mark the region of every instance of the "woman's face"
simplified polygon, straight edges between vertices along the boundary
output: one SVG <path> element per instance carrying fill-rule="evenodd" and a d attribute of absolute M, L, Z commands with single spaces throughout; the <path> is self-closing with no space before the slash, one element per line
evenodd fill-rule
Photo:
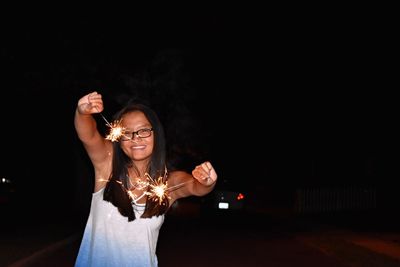
<path fill-rule="evenodd" d="M 150 160 L 154 145 L 154 134 L 152 130 L 152 126 L 145 116 L 141 111 L 134 111 L 124 115 L 122 118 L 122 125 L 125 129 L 126 134 L 124 138 L 120 142 L 122 150 L 136 163 L 143 161 L 143 163 L 147 163 Z M 142 137 L 138 136 L 141 135 Z M 130 137 L 132 138 L 125 138 Z"/>

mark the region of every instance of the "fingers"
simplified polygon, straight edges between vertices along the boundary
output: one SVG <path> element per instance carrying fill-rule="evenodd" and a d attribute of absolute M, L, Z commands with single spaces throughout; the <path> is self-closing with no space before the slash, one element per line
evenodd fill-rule
<path fill-rule="evenodd" d="M 98 91 L 94 91 L 90 93 L 81 98 L 78 102 L 78 111 L 82 114 L 89 114 L 101 112 L 103 110 L 103 106 L 102 95 L 98 93 L 96 92 Z"/>
<path fill-rule="evenodd" d="M 209 177 L 212 169 L 211 163 L 210 165 L 208 162 L 205 162 L 203 163 L 198 166 L 201 171 L 201 172 L 203 176 L 206 175 L 206 177 L 204 179 Z"/>
<path fill-rule="evenodd" d="M 194 177 L 200 181 L 205 181 L 207 184 L 212 183 L 214 182 L 216 178 L 216 174 L 211 163 L 207 161 L 195 167 L 195 168 L 192 173 Z"/>
<path fill-rule="evenodd" d="M 212 172 L 211 171 L 213 168 L 210 162 L 206 161 L 208 162 L 205 162 L 201 165 L 205 165 L 205 167 L 206 167 L 208 172 Z"/>
<path fill-rule="evenodd" d="M 96 91 L 87 95 L 87 104 L 92 108 L 96 109 L 97 112 L 101 112 L 103 108 L 102 95 L 96 92 Z"/>
<path fill-rule="evenodd" d="M 100 94 L 95 91 L 87 95 L 87 103 L 89 104 L 93 104 L 93 102 L 99 102 L 97 101 L 102 99 L 102 98 L 101 94 Z"/>

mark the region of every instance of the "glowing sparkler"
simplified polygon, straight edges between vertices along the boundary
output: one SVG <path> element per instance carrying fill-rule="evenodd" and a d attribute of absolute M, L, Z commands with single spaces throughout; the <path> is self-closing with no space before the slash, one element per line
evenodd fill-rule
<path fill-rule="evenodd" d="M 165 178 L 161 176 L 156 179 L 154 179 L 147 173 L 145 174 L 146 178 L 146 182 L 142 181 L 141 186 L 147 185 L 145 187 L 149 187 L 148 191 L 144 193 L 149 197 L 149 200 L 153 201 L 157 201 L 160 205 L 164 205 L 166 204 L 165 199 L 170 199 L 169 192 L 170 192 L 179 188 L 185 184 L 188 183 L 193 182 L 196 180 L 195 179 L 188 181 L 169 187 L 168 188 L 168 183 L 166 179 Z M 128 194 L 136 201 L 142 197 L 143 195 L 138 198 L 135 194 L 128 190 Z"/>
<path fill-rule="evenodd" d="M 171 198 L 168 194 L 169 192 L 177 189 L 187 183 L 193 182 L 196 180 L 195 179 L 178 184 L 171 187 L 168 187 L 168 183 L 166 180 L 165 183 L 163 177 L 159 177 L 155 180 L 153 179 L 147 174 L 153 182 L 149 184 L 150 188 L 147 194 L 152 201 L 158 201 L 160 205 L 165 205 L 164 199 L 168 198 L 169 199 Z"/>
<path fill-rule="evenodd" d="M 120 120 L 117 120 L 112 123 L 113 124 L 108 124 L 109 128 L 109 133 L 106 137 L 106 139 L 110 140 L 113 142 L 117 141 L 125 134 L 126 128 L 122 126 L 122 124 Z"/>
<path fill-rule="evenodd" d="M 133 189 L 128 189 L 123 185 L 121 181 L 114 181 L 116 182 L 122 185 L 122 186 L 132 200 L 137 201 L 146 195 L 148 196 L 150 201 L 157 202 L 161 205 L 166 205 L 165 199 L 170 199 L 169 192 L 173 191 L 183 186 L 184 184 L 194 182 L 195 179 L 180 183 L 170 187 L 168 187 L 168 182 L 161 176 L 154 180 L 147 172 L 146 175 L 146 181 L 137 182 L 138 186 L 140 183 L 139 187 L 134 186 L 134 189 L 141 189 L 147 188 L 149 189 L 138 197 L 133 191 Z"/>
<path fill-rule="evenodd" d="M 116 120 L 111 123 L 107 120 L 103 114 L 101 113 L 97 107 L 96 105 L 95 107 L 99 113 L 99 114 L 106 123 L 106 124 L 109 128 L 109 132 L 107 136 L 106 135 L 106 139 L 111 141 L 113 142 L 117 141 L 125 134 L 126 128 L 122 126 L 122 120 Z"/>
<path fill-rule="evenodd" d="M 159 205 L 165 205 L 164 201 L 166 198 L 170 199 L 167 192 L 167 181 L 163 182 L 163 177 L 159 176 L 156 180 L 152 179 L 151 178 L 152 183 L 148 184 L 150 188 L 149 191 L 145 193 L 149 196 L 150 200 L 159 202 Z"/>

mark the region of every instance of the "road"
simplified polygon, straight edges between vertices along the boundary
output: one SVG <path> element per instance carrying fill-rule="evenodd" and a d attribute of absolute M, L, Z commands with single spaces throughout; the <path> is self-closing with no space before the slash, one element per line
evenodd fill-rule
<path fill-rule="evenodd" d="M 168 216 L 161 230 L 157 253 L 160 267 L 199 266 L 219 267 L 224 266 L 270 266 L 283 267 L 296 266 L 319 267 L 378 266 L 383 267 L 400 266 L 400 235 L 393 231 L 384 232 L 374 231 L 360 231 L 343 227 L 339 228 L 328 224 L 308 220 L 265 216 L 217 214 L 206 216 Z M 50 266 L 65 267 L 73 265 L 79 246 L 81 229 L 63 239 L 12 263 L 9 267 L 43 267 Z"/>

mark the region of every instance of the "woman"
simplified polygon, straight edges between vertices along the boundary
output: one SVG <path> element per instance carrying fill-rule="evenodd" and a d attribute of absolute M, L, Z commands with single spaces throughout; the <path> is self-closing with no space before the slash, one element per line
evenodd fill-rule
<path fill-rule="evenodd" d="M 147 266 L 158 266 L 156 248 L 159 231 L 163 223 L 165 213 L 177 199 L 194 195 L 202 196 L 211 192 L 215 185 L 217 178 L 217 174 L 210 162 L 205 162 L 195 167 L 191 174 L 183 171 L 167 171 L 166 164 L 165 138 L 163 128 L 155 112 L 143 104 L 129 104 L 117 113 L 110 130 L 121 130 L 118 135 L 109 134 L 105 139 L 99 132 L 93 114 L 102 112 L 104 108 L 101 94 L 93 92 L 82 97 L 78 102 L 74 120 L 76 131 L 93 165 L 95 178 L 95 183 L 90 212 L 76 261 L 75 266 Z"/>

